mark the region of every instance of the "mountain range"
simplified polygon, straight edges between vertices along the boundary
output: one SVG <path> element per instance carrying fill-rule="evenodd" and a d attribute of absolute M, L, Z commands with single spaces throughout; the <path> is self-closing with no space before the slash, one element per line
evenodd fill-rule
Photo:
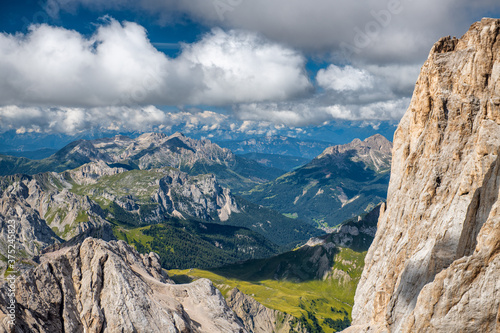
<path fill-rule="evenodd" d="M 141 170 L 169 166 L 194 175 L 210 173 L 217 175 L 220 182 L 234 190 L 247 189 L 257 184 L 274 179 L 283 173 L 281 170 L 264 166 L 255 161 L 243 158 L 234 154 L 229 150 L 212 143 L 208 140 L 196 140 L 188 138 L 179 133 L 168 136 L 164 134 L 154 133 L 146 133 L 135 139 L 123 136 L 93 140 L 79 140 L 69 144 L 51 156 L 41 160 L 35 160 L 19 157 L 0 155 L 0 175 L 6 175 L 18 173 L 33 174 L 50 171 L 59 172 L 79 167 L 86 163 L 102 161 L 110 165 L 115 165 L 129 170 L 136 169 Z"/>
<path fill-rule="evenodd" d="M 161 254 L 161 262 L 165 268 L 178 267 L 211 267 L 245 259 L 268 256 L 276 253 L 279 246 L 292 246 L 322 233 L 305 222 L 294 220 L 236 197 L 229 189 L 221 186 L 213 174 L 193 176 L 170 167 L 142 170 L 111 166 L 101 160 L 59 173 L 48 172 L 31 175 L 18 175 L 0 177 L 0 213 L 4 221 L 12 218 L 21 219 L 18 229 L 31 234 L 20 239 L 20 248 L 25 251 L 26 259 L 39 254 L 44 247 L 67 240 L 74 243 L 73 238 L 105 229 L 110 239 L 124 239 L 143 252 L 155 251 Z M 7 245 L 7 233 L 3 232 L 0 244 Z"/>
<path fill-rule="evenodd" d="M 365 250 L 372 240 L 373 226 L 360 232 L 358 219 L 378 203 L 358 209 L 352 220 L 328 237 L 305 218 L 284 214 L 256 202 L 246 194 L 279 179 L 288 170 L 293 170 L 283 177 L 299 177 L 308 169 L 318 169 L 309 180 L 324 182 L 334 173 L 336 177 L 348 179 L 351 167 L 359 164 L 357 172 L 386 174 L 387 141 L 379 136 L 347 145 L 328 148 L 313 161 L 293 156 L 253 153 L 247 158 L 238 155 L 207 140 L 195 140 L 178 133 L 169 136 L 150 132 L 134 139 L 123 136 L 94 140 L 77 140 L 45 159 L 34 160 L 2 155 L 0 162 L 4 176 L 0 176 L 0 215 L 3 224 L 0 239 L 2 253 L 8 253 L 9 236 L 6 221 L 13 219 L 19 222 L 16 226 L 19 257 L 18 268 L 24 272 L 29 271 L 42 279 L 59 280 L 71 271 L 77 272 L 78 267 L 65 264 L 67 260 L 85 260 L 86 255 L 75 251 L 101 252 L 104 259 L 117 255 L 114 262 L 125 267 L 131 263 L 123 255 L 154 259 L 154 272 L 146 270 L 145 276 L 151 275 L 161 283 L 170 283 L 159 269 L 211 269 L 224 266 L 219 273 L 241 272 L 260 271 L 253 279 L 267 279 L 272 272 L 272 278 L 284 281 L 291 286 L 310 281 L 338 281 L 348 266 L 335 264 L 339 260 L 354 260 L 359 271 Z M 304 295 L 301 302 L 294 302 L 290 309 L 295 315 L 282 312 L 266 302 L 260 304 L 241 291 L 232 292 L 231 310 L 241 315 L 242 304 L 252 304 L 275 319 L 262 322 L 263 326 L 308 333 L 314 327 L 329 329 L 345 327 L 352 304 L 346 307 L 336 301 L 335 306 L 308 306 L 312 296 Z M 23 326 L 41 325 L 44 329 L 90 327 L 85 323 L 66 321 L 53 322 L 45 315 L 28 311 L 23 314 Z M 349 278 L 349 292 L 340 298 L 351 304 L 358 273 Z M 236 317 L 237 324 L 248 328 L 254 317 Z M 117 275 L 127 275 L 127 283 L 140 284 L 130 276 L 134 274 L 126 268 Z M 7 256 L 1 256 L 2 273 L 8 274 Z M 306 193 L 309 182 L 296 183 L 297 190 Z M 73 294 L 71 289 L 61 291 L 61 297 L 85 297 Z M 243 264 L 244 269 L 228 266 L 249 259 L 257 260 Z M 161 317 L 155 310 L 143 316 Z M 309 241 L 308 245 L 291 252 L 286 252 Z M 22 281 L 21 290 L 35 278 Z M 96 321 L 96 327 L 106 327 L 106 322 Z M 281 196 L 282 188 L 276 188 L 273 195 Z M 47 268 L 52 275 L 41 277 Z M 318 317 L 312 313 L 320 310 L 322 314 Z M 51 299 L 52 305 L 63 300 Z M 45 295 L 36 302 L 46 302 Z M 121 240 L 134 247 L 130 250 Z M 188 321 L 180 326 L 194 325 Z M 349 223 L 358 223 L 356 228 Z"/>
<path fill-rule="evenodd" d="M 262 263 L 282 262 L 282 268 L 296 260 L 303 268 L 286 269 L 276 277 L 294 284 L 303 280 L 307 267 L 322 271 L 311 277 L 314 280 L 331 270 L 337 251 L 330 246 L 331 241 L 324 238 L 294 252 L 286 252 L 275 259 L 271 257 L 322 235 L 322 231 L 302 219 L 287 216 L 233 193 L 241 193 L 283 174 L 293 161 L 298 167 L 310 160 L 291 156 L 264 154 L 241 157 L 207 140 L 193 140 L 179 133 L 169 136 L 151 133 L 133 139 L 123 136 L 89 141 L 81 140 L 71 143 L 48 158 L 40 160 L 3 156 L 1 160 L 4 176 L 0 176 L 0 215 L 4 224 L 9 219 L 20 220 L 17 229 L 21 263 L 19 269 L 26 271 L 54 258 L 53 253 L 70 253 L 90 239 L 99 238 L 107 242 L 124 241 L 144 256 L 155 251 L 155 264 L 165 269 L 210 269 L 249 259 L 267 258 Z M 334 322 L 327 321 L 319 324 L 315 316 L 304 317 L 312 308 L 295 316 L 267 308 L 243 293 L 234 291 L 232 309 L 237 312 L 243 306 L 235 299 L 242 299 L 275 316 L 275 325 L 309 333 L 311 325 L 321 327 L 345 327 L 350 307 L 344 308 L 338 303 L 335 308 L 342 308 Z M 117 247 L 111 243 L 94 242 L 90 248 L 105 252 L 116 252 Z M 3 253 L 7 253 L 8 235 L 5 227 L 0 235 L 0 243 Z M 30 319 L 26 317 L 23 322 L 28 326 L 47 319 Z M 324 266 L 324 256 L 317 253 L 316 246 L 324 249 L 328 264 Z M 7 258 L 2 257 L 2 272 L 8 273 Z M 266 269 L 260 268 L 262 274 L 275 264 L 266 264 Z M 365 238 L 359 242 L 369 244 L 371 237 Z M 364 153 L 361 149 L 356 158 L 363 159 Z M 359 261 L 363 255 L 350 253 Z M 255 263 L 249 262 L 247 266 L 255 270 Z M 67 325 L 63 323 L 52 323 L 55 327 Z M 301 303 L 297 303 L 290 309 L 298 309 Z M 54 260 L 68 260 L 64 255 Z M 307 296 L 303 299 L 306 305 L 311 297 Z M 291 279 L 299 271 L 298 280 Z M 327 312 L 320 319 L 324 321 L 328 316 Z M 332 164 L 326 167 L 334 169 L 338 167 Z M 247 318 L 240 318 L 241 322 L 249 322 Z M 56 280 L 64 276 L 55 274 Z M 310 260 L 313 266 L 304 265 Z M 338 169 L 339 175 L 346 171 Z"/>
<path fill-rule="evenodd" d="M 243 140 L 227 141 L 218 141 L 217 143 L 221 146 L 229 149 L 237 154 L 242 154 L 257 153 L 264 154 L 281 155 L 299 157 L 310 159 L 315 157 L 332 144 L 328 142 L 308 140 L 303 140 L 295 138 L 283 136 L 265 136 L 263 137 L 251 138 Z"/>

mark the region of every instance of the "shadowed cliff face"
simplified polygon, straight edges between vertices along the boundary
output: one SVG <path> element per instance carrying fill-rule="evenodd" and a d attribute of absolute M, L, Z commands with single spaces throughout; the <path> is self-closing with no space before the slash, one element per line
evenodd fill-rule
<path fill-rule="evenodd" d="M 498 158 L 500 144 L 500 20 L 484 19 L 473 25 L 461 39 L 443 38 L 434 45 L 417 81 L 412 101 L 395 134 L 391 174 L 386 211 L 381 213 L 375 239 L 366 257 L 366 265 L 356 294 L 352 328 L 348 332 L 497 332 L 500 328 L 499 313 L 500 291 L 500 202 L 498 198 L 500 182 L 500 162 Z"/>

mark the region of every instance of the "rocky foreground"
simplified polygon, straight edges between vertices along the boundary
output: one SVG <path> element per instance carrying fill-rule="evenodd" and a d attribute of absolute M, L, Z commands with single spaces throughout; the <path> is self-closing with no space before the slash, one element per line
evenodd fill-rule
<path fill-rule="evenodd" d="M 8 326 L 6 319 L 7 294 L 4 289 L 0 293 L 0 332 L 163 332 L 246 332 L 242 324 L 226 303 L 220 292 L 206 279 L 201 279 L 189 284 L 179 285 L 173 284 L 162 270 L 156 254 L 141 255 L 123 241 L 111 242 L 88 238 L 82 244 L 45 254 L 40 259 L 40 265 L 24 274 L 16 280 L 16 295 L 17 307 L 15 328 Z"/>
<path fill-rule="evenodd" d="M 500 20 L 484 19 L 473 25 L 461 39 L 445 37 L 434 45 L 418 79 L 411 104 L 395 133 L 391 177 L 385 211 L 381 211 L 376 237 L 366 257 L 366 265 L 356 293 L 352 327 L 345 332 L 500 332 L 500 159 Z"/>

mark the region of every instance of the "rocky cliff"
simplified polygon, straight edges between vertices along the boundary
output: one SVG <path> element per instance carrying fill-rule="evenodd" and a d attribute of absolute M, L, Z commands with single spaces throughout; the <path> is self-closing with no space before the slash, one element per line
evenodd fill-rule
<path fill-rule="evenodd" d="M 29 189 L 22 183 L 31 177 L 26 176 L 18 177 L 0 177 L 0 275 L 0 284 L 4 279 L 4 272 L 7 267 L 8 260 L 8 255 L 14 251 L 16 260 L 16 270 L 27 265 L 32 257 L 40 254 L 43 248 L 62 241 L 53 230 L 51 230 L 37 210 L 33 208 L 27 203 L 26 199 L 29 195 Z"/>
<path fill-rule="evenodd" d="M 46 254 L 40 258 L 39 266 L 25 273 L 16 280 L 16 306 L 17 312 L 15 332 L 198 332 L 246 332 L 241 323 L 227 305 L 219 291 L 205 278 L 186 285 L 174 285 L 162 271 L 156 254 L 140 255 L 131 247 L 122 242 L 109 242 L 88 238 L 82 244 Z M 0 332 L 11 332 L 5 320 L 7 298 L 5 290 L 0 290 Z"/>
<path fill-rule="evenodd" d="M 418 79 L 411 103 L 395 134 L 391 175 L 386 209 L 381 211 L 376 237 L 366 257 L 366 265 L 356 293 L 353 315 L 353 326 L 347 332 L 500 332 L 500 202 L 499 198 L 500 174 L 500 20 L 484 19 L 473 25 L 462 38 L 443 38 L 434 45 Z"/>

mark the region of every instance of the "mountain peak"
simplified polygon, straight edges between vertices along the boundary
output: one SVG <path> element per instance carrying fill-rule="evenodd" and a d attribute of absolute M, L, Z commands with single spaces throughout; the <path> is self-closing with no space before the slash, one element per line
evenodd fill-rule
<path fill-rule="evenodd" d="M 166 136 L 166 135 L 162 133 L 151 132 L 149 133 L 145 133 L 141 135 L 136 139 L 140 141 L 153 140 L 160 140 L 165 138 Z"/>
<path fill-rule="evenodd" d="M 185 138 L 186 136 L 181 132 L 176 132 L 168 137 L 170 138 L 168 139 L 176 137 L 181 138 Z"/>
<path fill-rule="evenodd" d="M 324 158 L 339 158 L 342 156 L 350 157 L 354 161 L 360 161 L 366 164 L 370 168 L 377 172 L 384 172 L 390 169 L 392 147 L 392 143 L 381 135 L 377 134 L 362 141 L 357 138 L 348 144 L 332 146 L 325 149 L 323 153 L 317 157 L 318 160 Z"/>

